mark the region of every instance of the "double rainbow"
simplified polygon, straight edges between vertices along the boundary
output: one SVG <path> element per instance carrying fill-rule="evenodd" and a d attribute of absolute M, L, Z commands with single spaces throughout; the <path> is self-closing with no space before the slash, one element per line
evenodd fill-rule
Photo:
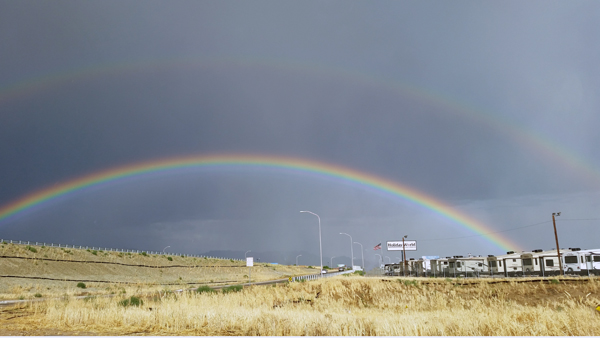
<path fill-rule="evenodd" d="M 297 158 L 255 155 L 215 155 L 169 158 L 117 167 L 71 180 L 55 186 L 47 188 L 25 196 L 0 208 L 0 223 L 14 217 L 30 209 L 50 201 L 87 188 L 124 179 L 164 172 L 175 171 L 190 168 L 213 167 L 226 166 L 248 168 L 286 170 L 301 174 L 315 174 L 330 179 L 335 179 L 372 189 L 410 201 L 440 215 L 481 236 L 497 246 L 505 250 L 518 250 L 519 246 L 501 235 L 492 233 L 493 229 L 446 204 L 417 190 L 390 180 L 337 165 Z"/>

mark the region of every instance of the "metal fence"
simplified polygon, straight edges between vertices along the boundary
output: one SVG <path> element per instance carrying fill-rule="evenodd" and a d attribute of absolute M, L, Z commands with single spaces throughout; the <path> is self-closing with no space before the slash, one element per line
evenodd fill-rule
<path fill-rule="evenodd" d="M 302 276 L 291 277 L 291 281 L 295 281 L 293 282 L 299 281 L 306 280 L 304 281 L 318 280 L 316 279 L 331 277 L 346 274 L 353 273 L 356 271 L 354 270 L 348 270 L 344 271 L 330 273 L 318 274 L 314 274 Z"/>
<path fill-rule="evenodd" d="M 126 253 L 136 253 L 140 254 L 144 252 L 150 255 L 165 255 L 170 256 L 191 257 L 213 259 L 233 260 L 238 261 L 246 261 L 243 259 L 230 258 L 222 257 L 218 257 L 199 255 L 194 255 L 178 253 L 174 253 L 158 251 L 151 251 L 128 249 L 123 249 L 103 247 L 83 246 L 63 244 L 48 243 L 44 242 L 18 241 L 14 240 L 0 239 L 0 243 L 13 244 L 19 245 L 40 246 L 63 248 L 104 251 Z"/>

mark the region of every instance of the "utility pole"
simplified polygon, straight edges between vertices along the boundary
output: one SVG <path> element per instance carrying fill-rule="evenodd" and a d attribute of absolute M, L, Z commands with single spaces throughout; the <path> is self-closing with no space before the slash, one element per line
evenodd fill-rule
<path fill-rule="evenodd" d="M 564 273 L 561 258 L 559 245 L 557 233 L 555 220 L 555 216 L 560 216 L 561 212 L 556 212 L 558 213 L 552 213 L 552 217 L 553 221 L 554 231 L 556 243 L 557 253 L 559 262 L 560 274 L 564 276 Z"/>
<path fill-rule="evenodd" d="M 406 261 L 405 244 L 404 239 L 408 236 L 406 235 L 402 237 L 403 247 L 402 245 L 403 259 L 403 276 L 406 276 L 405 270 L 406 268 Z"/>

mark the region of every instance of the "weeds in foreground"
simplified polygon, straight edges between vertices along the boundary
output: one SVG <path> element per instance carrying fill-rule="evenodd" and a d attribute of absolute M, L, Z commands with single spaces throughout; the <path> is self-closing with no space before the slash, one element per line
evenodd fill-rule
<path fill-rule="evenodd" d="M 544 284 L 552 297 L 530 304 L 532 298 L 546 295 L 537 283 L 497 285 L 491 285 L 484 282 L 458 289 L 442 280 L 415 287 L 408 287 L 391 279 L 342 278 L 334 277 L 311 282 L 281 284 L 274 287 L 254 287 L 223 293 L 201 292 L 183 293 L 134 301 L 132 297 L 116 302 L 111 299 L 99 298 L 91 302 L 72 299 L 66 302 L 46 302 L 31 305 L 38 314 L 37 325 L 66 329 L 84 326 L 94 332 L 113 334 L 138 331 L 158 335 L 382 335 L 394 336 L 443 335 L 449 336 L 492 335 L 496 336 L 533 335 L 596 335 L 600 330 L 600 323 L 595 308 L 599 302 L 600 291 L 596 282 L 575 286 Z M 522 297 L 522 292 L 530 297 Z"/>
<path fill-rule="evenodd" d="M 144 304 L 143 300 L 140 298 L 135 296 L 131 296 L 131 297 L 122 300 L 118 302 L 118 305 L 121 306 L 125 307 L 134 306 L 138 307 Z"/>
<path fill-rule="evenodd" d="M 208 286 L 201 286 L 194 290 L 198 293 L 215 293 L 216 291 L 210 287 Z"/>

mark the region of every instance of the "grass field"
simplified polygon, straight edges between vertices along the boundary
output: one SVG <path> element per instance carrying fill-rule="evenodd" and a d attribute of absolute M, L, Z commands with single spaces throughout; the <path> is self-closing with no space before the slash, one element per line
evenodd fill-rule
<path fill-rule="evenodd" d="M 132 294 L 141 290 L 152 291 L 167 289 L 179 289 L 207 284 L 216 285 L 225 283 L 230 284 L 248 282 L 248 269 L 242 261 L 158 255 L 149 255 L 60 248 L 9 244 L 0 244 L 0 271 L 0 276 L 18 276 L 31 278 L 2 278 L 0 284 L 0 299 L 33 299 L 37 295 L 52 297 L 67 295 L 95 295 L 121 293 Z M 299 275 L 318 273 L 318 269 L 259 263 L 252 268 L 252 281 L 264 281 Z M 78 281 L 85 281 L 86 289 L 76 287 Z M 39 280 L 34 277 L 52 278 L 54 280 Z"/>
<path fill-rule="evenodd" d="M 309 282 L 249 287 L 237 292 L 187 292 L 175 293 L 164 291 L 143 297 L 135 306 L 129 293 L 113 298 L 92 297 L 81 300 L 70 299 L 36 303 L 11 309 L 0 309 L 0 335 L 15 334 L 77 334 L 128 335 L 135 334 L 158 335 L 384 335 L 388 336 L 407 335 L 502 335 L 506 336 L 545 335 L 572 335 L 595 336 L 600 333 L 600 313 L 594 308 L 600 303 L 600 283 L 594 279 L 589 280 L 523 283 L 490 284 L 488 280 L 474 280 L 462 286 L 458 280 L 346 277 L 341 276 Z"/>

